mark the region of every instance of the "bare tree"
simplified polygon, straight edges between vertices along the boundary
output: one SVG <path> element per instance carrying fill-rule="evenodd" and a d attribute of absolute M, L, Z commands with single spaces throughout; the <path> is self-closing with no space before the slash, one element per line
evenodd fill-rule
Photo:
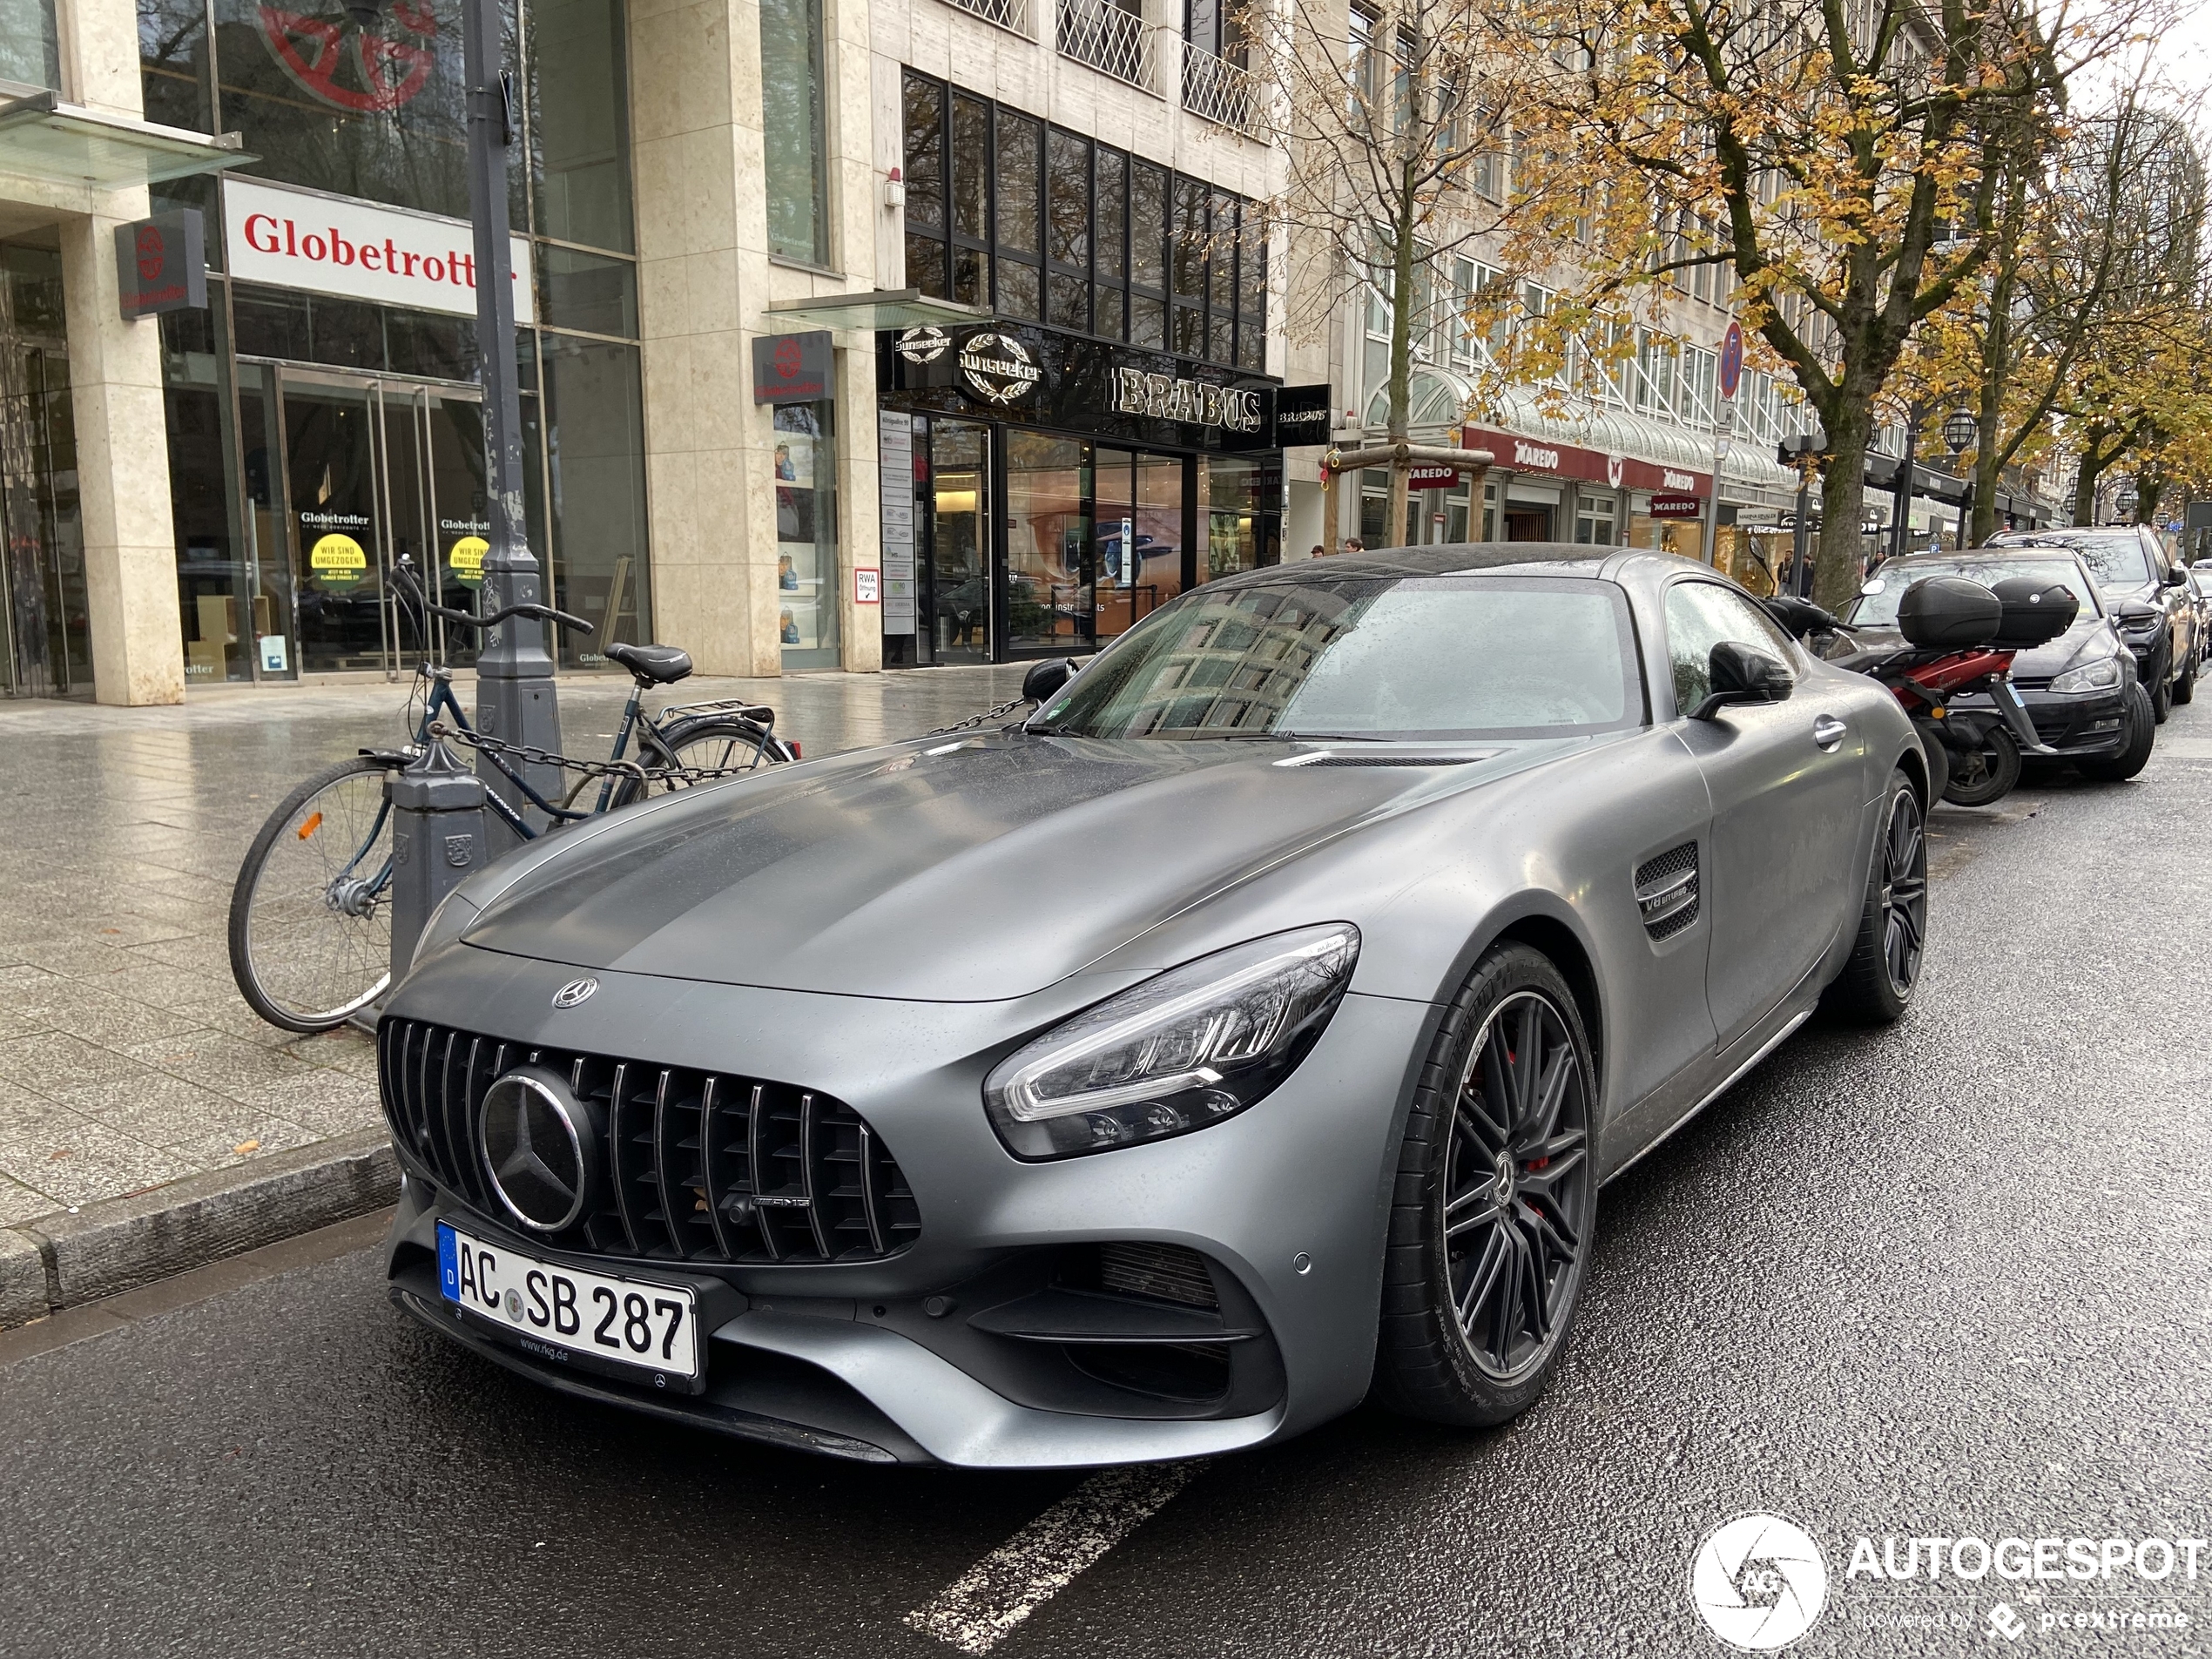
<path fill-rule="evenodd" d="M 1374 4 L 1285 0 L 1251 26 L 1260 124 L 1289 158 L 1285 187 L 1266 205 L 1270 220 L 1289 233 L 1293 327 L 1318 328 L 1374 293 L 1388 309 L 1390 325 L 1386 433 L 1394 448 L 1385 537 L 1393 545 L 1405 541 L 1408 480 L 1409 385 L 1416 337 L 1458 314 L 1445 284 L 1435 279 L 1448 258 L 1496 226 L 1502 212 L 1472 186 L 1482 167 L 1500 165 L 1512 107 L 1509 65 L 1489 53 L 1487 13 L 1472 0 L 1379 0 Z"/>

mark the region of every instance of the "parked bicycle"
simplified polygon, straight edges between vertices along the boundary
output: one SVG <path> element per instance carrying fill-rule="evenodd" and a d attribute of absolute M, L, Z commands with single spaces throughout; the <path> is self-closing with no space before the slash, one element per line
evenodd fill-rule
<path fill-rule="evenodd" d="M 334 1028 L 374 1002 L 390 983 L 391 813 L 384 783 L 437 738 L 450 738 L 482 754 L 513 791 L 487 790 L 487 808 L 523 840 L 658 794 L 799 758 L 799 745 L 773 734 L 773 710 L 734 699 L 674 705 L 651 713 L 641 706 L 647 691 L 679 682 L 693 671 L 689 655 L 677 647 L 612 643 L 604 655 L 630 671 L 634 685 L 606 760 L 583 760 L 477 733 L 453 691 L 451 670 L 424 661 L 408 692 L 413 741 L 396 750 L 367 750 L 305 780 L 273 812 L 249 849 L 233 892 L 228 938 L 233 974 L 243 997 L 260 1017 L 284 1029 L 307 1034 Z M 516 604 L 483 617 L 431 602 L 405 556 L 396 564 L 395 590 L 430 615 L 479 631 L 521 617 L 589 636 L 592 624 L 541 604 Z M 524 770 L 550 765 L 574 781 L 556 800 L 532 786 Z"/>

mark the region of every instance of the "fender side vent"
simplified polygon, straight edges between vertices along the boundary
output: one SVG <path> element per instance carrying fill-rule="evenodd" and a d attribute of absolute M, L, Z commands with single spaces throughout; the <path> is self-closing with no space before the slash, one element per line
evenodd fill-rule
<path fill-rule="evenodd" d="M 1688 928 L 1698 919 L 1700 894 L 1697 844 L 1693 840 L 1662 853 L 1640 865 L 1635 874 L 1635 894 L 1647 933 L 1655 941 L 1663 941 Z"/>

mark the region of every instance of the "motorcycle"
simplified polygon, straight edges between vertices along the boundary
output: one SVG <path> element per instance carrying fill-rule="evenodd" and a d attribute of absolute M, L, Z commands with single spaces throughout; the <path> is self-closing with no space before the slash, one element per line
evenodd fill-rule
<path fill-rule="evenodd" d="M 1808 601 L 1782 596 L 1764 602 L 1770 613 L 1800 640 L 1821 632 L 1835 637 L 1819 654 L 1833 664 L 1866 674 L 1891 690 L 1912 720 L 1931 767 L 1930 794 L 1963 806 L 1984 806 L 2005 797 L 2019 782 L 2024 756 L 2057 756 L 2040 738 L 2010 676 L 2016 654 L 2055 639 L 2074 623 L 2080 603 L 2067 589 L 2014 577 L 1987 586 L 1964 577 L 1945 576 L 1916 582 L 1899 602 L 1897 625 L 1907 642 L 1904 648 L 1865 649 L 1836 617 Z"/>

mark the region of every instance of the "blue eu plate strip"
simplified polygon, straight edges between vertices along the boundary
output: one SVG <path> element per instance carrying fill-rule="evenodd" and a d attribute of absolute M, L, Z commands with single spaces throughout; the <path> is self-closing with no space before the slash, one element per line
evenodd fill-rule
<path fill-rule="evenodd" d="M 441 1289 L 444 1299 L 456 1302 L 460 1300 L 458 1286 L 458 1255 L 455 1232 L 450 1226 L 442 1222 L 436 1225 Z"/>

